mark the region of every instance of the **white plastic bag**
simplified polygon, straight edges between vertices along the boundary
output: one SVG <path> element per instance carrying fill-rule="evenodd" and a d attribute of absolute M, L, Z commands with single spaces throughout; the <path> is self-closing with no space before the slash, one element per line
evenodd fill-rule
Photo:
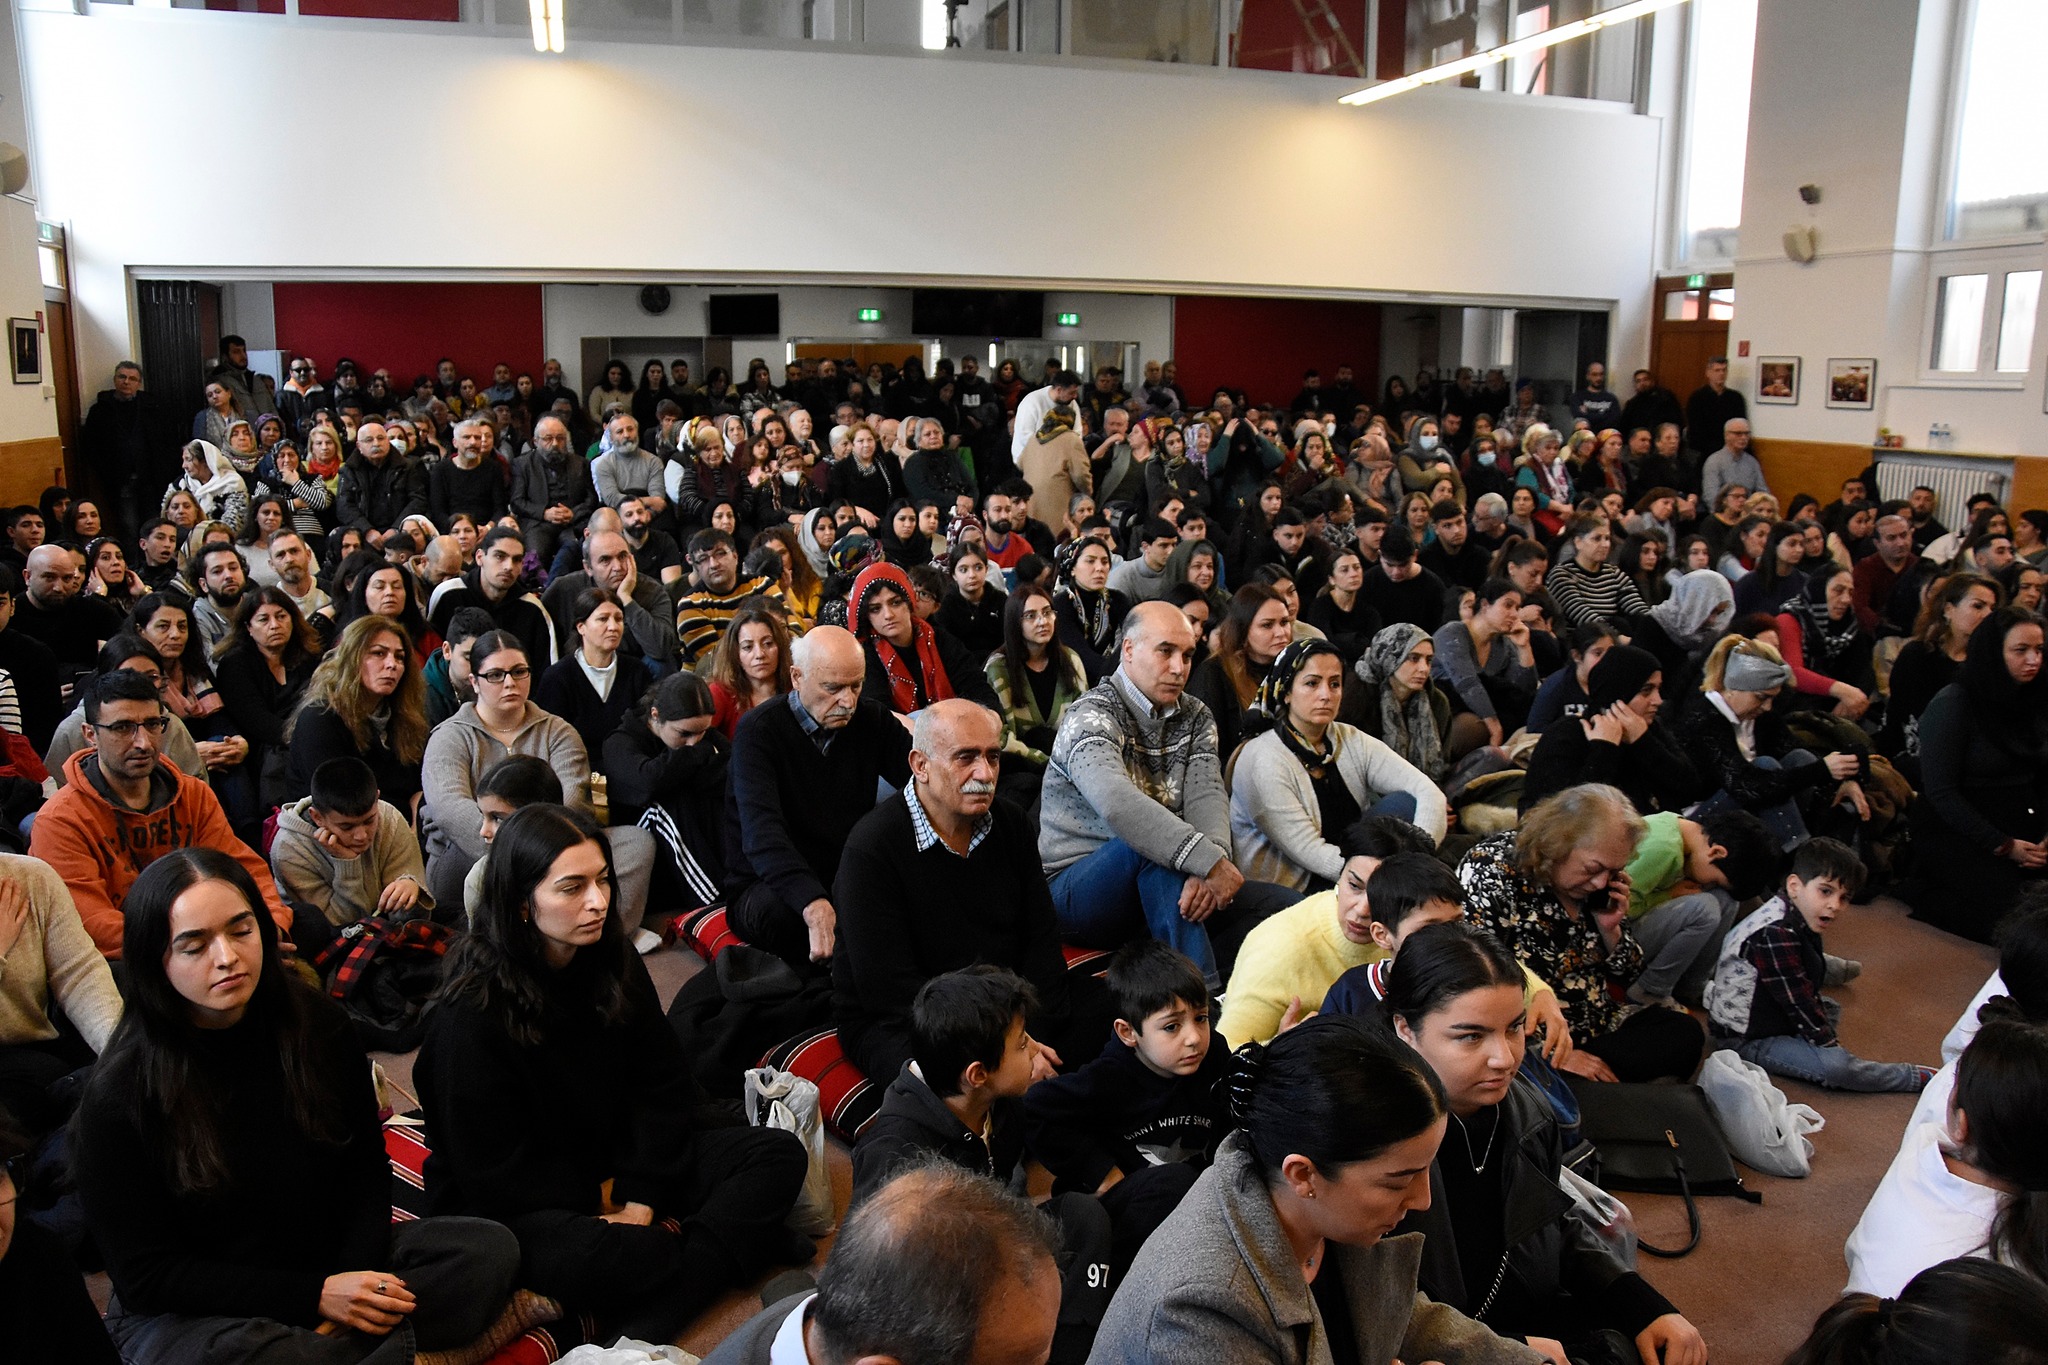
<path fill-rule="evenodd" d="M 819 1091 L 815 1083 L 785 1071 L 757 1067 L 745 1073 L 743 1105 L 750 1125 L 781 1129 L 793 1133 L 804 1143 L 809 1163 L 806 1179 L 794 1207 L 785 1221 L 792 1229 L 814 1238 L 831 1231 L 835 1223 L 833 1191 L 826 1156 Z"/>
<path fill-rule="evenodd" d="M 609 1347 L 587 1344 L 575 1348 L 561 1358 L 560 1365 L 701 1365 L 700 1359 L 672 1345 L 656 1345 L 629 1338 L 622 1338 Z"/>
<path fill-rule="evenodd" d="M 1744 1060 L 1733 1049 L 1719 1049 L 1709 1055 L 1698 1081 L 1734 1156 L 1746 1164 L 1766 1173 L 1789 1178 L 1805 1178 L 1809 1173 L 1814 1146 L 1805 1134 L 1822 1130 L 1825 1118 L 1808 1105 L 1789 1103 L 1783 1091 L 1771 1083 L 1768 1073 L 1761 1067 Z"/>
<path fill-rule="evenodd" d="M 1629 1270 L 1634 1271 L 1637 1265 L 1638 1234 L 1632 1211 L 1615 1195 L 1582 1176 L 1567 1165 L 1559 1169 L 1558 1185 L 1572 1200 L 1585 1225 L 1597 1235 Z"/>

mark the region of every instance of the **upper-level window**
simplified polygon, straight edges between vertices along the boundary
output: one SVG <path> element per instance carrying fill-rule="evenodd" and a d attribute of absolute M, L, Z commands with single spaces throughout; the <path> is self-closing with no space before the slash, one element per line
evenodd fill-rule
<path fill-rule="evenodd" d="M 1953 170 L 1946 216 L 1946 236 L 1956 240 L 2040 236 L 2048 226 L 2048 140 L 2041 136 L 2038 57 L 2048 45 L 2048 5 L 2041 0 L 1973 0 L 1962 56 L 1958 64 Z"/>
<path fill-rule="evenodd" d="M 1715 0 L 1692 6 L 1690 75 L 1687 84 L 1681 258 L 1692 263 L 1734 259 L 1741 214 L 1758 0 Z"/>

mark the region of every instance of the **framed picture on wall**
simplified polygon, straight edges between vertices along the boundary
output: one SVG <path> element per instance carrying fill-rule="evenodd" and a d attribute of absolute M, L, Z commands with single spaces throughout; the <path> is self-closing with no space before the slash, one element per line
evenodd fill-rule
<path fill-rule="evenodd" d="M 1763 356 L 1758 359 L 1757 401 L 1763 404 L 1798 405 L 1802 362 L 1799 356 Z"/>
<path fill-rule="evenodd" d="M 1874 409 L 1876 358 L 1830 358 L 1828 362 L 1826 404 L 1827 408 L 1867 410 Z"/>
<path fill-rule="evenodd" d="M 39 383 L 43 380 L 40 329 L 35 318 L 10 318 L 12 377 L 15 384 Z"/>

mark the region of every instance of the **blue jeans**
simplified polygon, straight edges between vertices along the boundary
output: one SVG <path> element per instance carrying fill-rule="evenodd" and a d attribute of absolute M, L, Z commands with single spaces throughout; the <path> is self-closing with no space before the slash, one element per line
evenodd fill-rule
<path fill-rule="evenodd" d="M 1199 967 L 1212 993 L 1223 990 L 1218 955 L 1211 929 L 1223 935 L 1228 956 L 1257 922 L 1301 898 L 1299 893 L 1271 883 L 1247 881 L 1232 902 L 1203 923 L 1192 923 L 1180 915 L 1180 895 L 1190 875 L 1150 861 L 1121 839 L 1112 839 L 1086 857 L 1054 874 L 1048 883 L 1064 938 L 1083 947 L 1116 948 L 1135 938 L 1141 930 L 1183 953 Z"/>
<path fill-rule="evenodd" d="M 1394 792 L 1382 796 L 1365 811 L 1365 816 L 1390 816 L 1411 824 L 1414 823 L 1418 807 L 1414 794 L 1407 792 Z"/>
<path fill-rule="evenodd" d="M 1779 842 L 1781 849 L 1789 852 L 1808 839 L 1807 825 L 1795 799 L 1789 799 L 1769 808 L 1752 811 Z M 1694 809 L 1690 817 L 1701 821 L 1710 815 L 1747 808 L 1723 788 Z M 1783 760 L 1761 755 L 1754 760 L 1755 767 L 1775 771 L 1785 767 L 1815 761 L 1816 756 L 1804 750 L 1796 749 L 1788 752 Z"/>
<path fill-rule="evenodd" d="M 1876 1062 L 1859 1059 L 1839 1044 L 1820 1046 L 1790 1034 L 1747 1040 L 1737 1046 L 1738 1055 L 1771 1073 L 1833 1089 L 1867 1092 L 1917 1092 L 1925 1086 L 1928 1072 L 1912 1063 Z"/>

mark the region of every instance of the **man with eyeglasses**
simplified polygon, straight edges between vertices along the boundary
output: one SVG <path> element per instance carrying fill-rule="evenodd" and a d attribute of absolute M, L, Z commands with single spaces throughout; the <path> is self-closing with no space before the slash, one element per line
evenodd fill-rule
<path fill-rule="evenodd" d="M 55 868 L 68 886 L 86 929 L 106 958 L 121 957 L 123 925 L 121 903 L 143 870 L 162 855 L 178 848 L 208 846 L 240 861 L 260 889 L 281 936 L 288 941 L 291 921 L 266 862 L 236 836 L 209 784 L 179 771 L 160 751 L 169 720 L 154 680 L 125 668 L 96 679 L 85 689 L 85 738 L 90 747 L 73 754 L 64 765 L 66 784 L 39 812 L 31 836 L 30 853 Z"/>
<path fill-rule="evenodd" d="M 464 574 L 461 585 L 440 591 L 430 619 L 435 631 L 445 636 L 454 613 L 466 607 L 478 607 L 490 615 L 498 628 L 516 635 L 530 660 L 540 667 L 559 658 L 553 625 L 541 600 L 522 586 L 526 548 L 520 531 L 495 525 L 486 531 L 475 552 L 475 566 Z"/>
<path fill-rule="evenodd" d="M 691 536 L 688 555 L 696 586 L 679 598 L 676 625 L 682 660 L 692 667 L 701 656 L 714 648 L 745 599 L 756 594 L 771 598 L 779 608 L 783 602 L 780 585 L 766 576 L 741 579 L 738 551 L 732 537 L 723 531 L 708 528 Z"/>
<path fill-rule="evenodd" d="M 315 364 L 309 357 L 299 356 L 290 361 L 286 383 L 278 394 L 278 413 L 293 439 L 301 439 L 310 425 L 313 413 L 332 404 L 327 389 L 318 382 Z"/>

